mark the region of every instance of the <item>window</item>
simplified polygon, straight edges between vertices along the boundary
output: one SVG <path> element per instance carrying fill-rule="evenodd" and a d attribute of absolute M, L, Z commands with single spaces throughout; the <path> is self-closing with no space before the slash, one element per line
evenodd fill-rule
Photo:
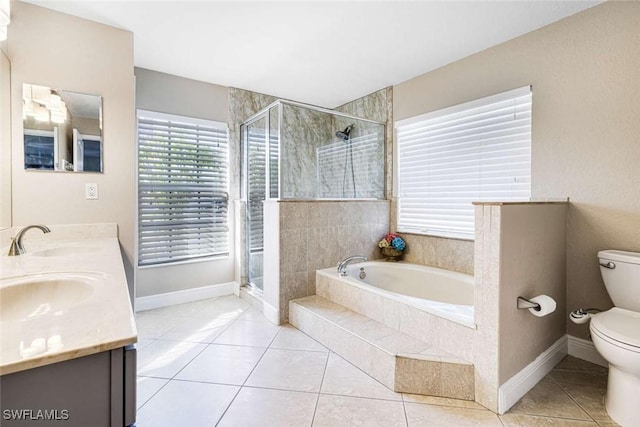
<path fill-rule="evenodd" d="M 474 201 L 505 201 L 528 200 L 530 196 L 531 174 L 531 87 L 522 88 L 400 121 L 396 123 L 397 157 L 398 230 L 411 233 L 470 239 L 474 239 Z"/>
<path fill-rule="evenodd" d="M 226 124 L 178 116 L 138 110 L 138 264 L 142 266 L 168 263 L 197 258 L 228 254 L 228 145 Z"/>

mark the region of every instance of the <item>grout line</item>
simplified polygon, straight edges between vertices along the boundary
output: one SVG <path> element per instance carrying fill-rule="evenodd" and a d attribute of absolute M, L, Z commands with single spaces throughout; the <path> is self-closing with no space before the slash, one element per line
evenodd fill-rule
<path fill-rule="evenodd" d="M 402 403 L 403 411 L 405 419 L 405 423 L 407 427 L 409 426 L 408 419 L 407 410 L 406 412 L 406 407 L 404 399 L 404 397 L 401 393 L 402 397 Z"/>
<path fill-rule="evenodd" d="M 321 382 L 320 381 L 320 386 L 318 390 L 318 394 L 316 399 L 316 403 L 313 414 L 312 419 L 312 425 L 314 424 L 318 406 L 319 405 L 319 401 L 320 395 L 326 374 L 327 369 L 330 356 L 331 356 L 331 351 L 329 351 L 326 358 L 325 365 Z"/>
<path fill-rule="evenodd" d="M 154 397 L 171 381 L 170 379 L 154 377 L 142 377 L 146 378 L 161 379 L 165 381 L 165 383 L 155 392 L 150 396 L 147 399 L 141 406 L 136 408 L 136 419 L 137 417 L 137 412 L 142 409 L 145 405 L 149 403 L 153 397 Z M 138 376 L 136 376 L 136 402 L 137 400 L 137 384 Z"/>
<path fill-rule="evenodd" d="M 214 425 L 217 426 L 221 422 L 231 406 L 237 397 L 244 387 L 244 386 L 259 364 L 268 350 L 268 345 L 262 353 L 262 354 L 245 379 L 242 385 L 239 386 L 238 390 L 227 406 L 224 411 Z M 270 345 L 278 334 L 279 332 L 274 335 L 269 344 Z"/>
<path fill-rule="evenodd" d="M 551 376 L 549 377 L 552 381 L 565 395 L 569 397 L 569 399 L 575 403 L 592 421 L 597 423 L 597 422 L 589 412 L 579 404 L 575 398 L 570 394 L 568 390 L 570 387 L 566 388 L 557 381 L 552 377 Z M 573 386 L 573 384 L 569 384 L 569 386 Z"/>
<path fill-rule="evenodd" d="M 238 390 L 236 394 L 235 394 L 233 398 L 227 406 L 215 425 L 216 427 L 220 423 L 239 394 L 245 386 L 246 383 L 253 373 L 261 361 L 264 357 L 269 348 L 267 346 L 264 350 L 261 356 L 256 363 L 245 379 L 242 385 L 240 385 Z M 279 332 L 274 335 L 269 344 L 270 345 L 278 334 Z"/>
<path fill-rule="evenodd" d="M 239 387 L 233 398 L 232 398 L 222 414 L 220 416 L 213 426 L 218 426 L 218 425 L 222 420 L 226 414 L 228 410 L 235 400 L 239 394 L 242 389 L 242 387 Z"/>
<path fill-rule="evenodd" d="M 358 398 L 372 400 L 386 401 L 389 402 L 403 403 L 403 401 L 402 400 L 398 400 L 385 398 L 375 397 L 363 396 L 346 394 L 334 393 L 321 392 L 318 394 L 329 396 L 336 396 L 354 398 Z M 412 402 L 407 402 L 410 403 Z M 432 405 L 435 406 L 437 405 Z"/>

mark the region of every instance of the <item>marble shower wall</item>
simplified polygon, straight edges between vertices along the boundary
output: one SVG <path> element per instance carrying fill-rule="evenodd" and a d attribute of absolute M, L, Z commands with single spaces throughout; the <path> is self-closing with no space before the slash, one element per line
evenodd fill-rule
<path fill-rule="evenodd" d="M 385 126 L 375 123 L 338 116 L 331 116 L 332 130 L 329 140 L 325 141 L 323 148 L 317 153 L 321 166 L 318 170 L 318 187 L 320 197 L 329 198 L 345 198 L 350 197 L 384 199 L 385 175 L 385 148 L 384 144 L 385 132 Z M 348 142 L 334 135 L 338 130 L 342 130 L 353 124 Z M 353 161 L 353 170 L 350 169 Z"/>
<path fill-rule="evenodd" d="M 384 199 L 391 199 L 393 184 L 392 179 L 393 173 L 393 87 L 387 87 L 363 97 L 336 108 L 335 110 L 347 114 L 366 119 L 385 123 L 385 140 L 384 171 L 385 176 L 384 183 Z M 342 122 L 336 122 L 336 129 L 341 129 L 350 123 L 346 123 L 340 128 Z"/>
<path fill-rule="evenodd" d="M 313 199 L 317 197 L 317 163 L 316 150 L 331 140 L 332 131 L 332 116 L 327 113 L 288 104 L 282 104 L 280 155 L 281 198 L 290 199 Z"/>
<path fill-rule="evenodd" d="M 377 243 L 388 230 L 389 218 L 389 202 L 384 200 L 372 201 L 279 201 L 279 223 L 280 231 L 279 248 L 280 270 L 280 288 L 279 305 L 281 322 L 288 321 L 289 300 L 316 294 L 315 270 L 336 266 L 339 261 L 351 255 L 360 254 L 365 255 L 372 259 L 380 259 L 381 255 Z"/>

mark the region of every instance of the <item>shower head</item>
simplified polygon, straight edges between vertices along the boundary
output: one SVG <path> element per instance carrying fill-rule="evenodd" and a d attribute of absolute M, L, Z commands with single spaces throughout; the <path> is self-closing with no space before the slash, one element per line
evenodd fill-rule
<path fill-rule="evenodd" d="M 350 134 L 355 125 L 353 124 L 349 124 L 344 130 L 340 131 L 340 130 L 336 132 L 335 136 L 344 140 L 342 141 L 346 141 L 350 139 Z"/>

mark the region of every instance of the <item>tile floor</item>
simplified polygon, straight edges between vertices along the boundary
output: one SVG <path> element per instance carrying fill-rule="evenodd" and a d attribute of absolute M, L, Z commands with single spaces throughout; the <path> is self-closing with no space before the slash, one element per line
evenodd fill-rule
<path fill-rule="evenodd" d="M 569 356 L 505 415 L 498 416 L 474 402 L 395 393 L 290 325 L 274 326 L 244 300 L 229 296 L 138 313 L 138 427 L 187 426 L 425 426 L 438 427 L 492 426 L 501 427 L 524 426 L 584 427 L 591 426 L 614 426 L 604 410 L 603 403 L 607 374 L 607 369 Z"/>

